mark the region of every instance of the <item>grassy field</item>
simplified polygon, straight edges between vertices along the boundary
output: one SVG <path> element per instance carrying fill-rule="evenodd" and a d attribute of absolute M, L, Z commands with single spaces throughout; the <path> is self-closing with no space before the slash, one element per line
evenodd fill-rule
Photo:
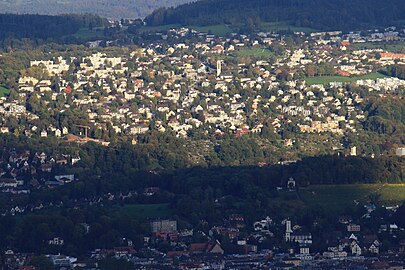
<path fill-rule="evenodd" d="M 397 53 L 405 53 L 405 41 L 399 41 L 395 42 L 378 42 L 374 43 L 370 42 L 364 43 L 357 43 L 352 45 L 356 50 L 369 49 L 382 49 L 390 52 Z"/>
<path fill-rule="evenodd" d="M 210 33 L 220 36 L 223 36 L 232 32 L 232 29 L 226 25 L 222 25 L 224 24 L 220 25 L 204 26 L 190 26 L 190 28 L 195 30 L 199 32 Z"/>
<path fill-rule="evenodd" d="M 357 80 L 366 79 L 374 79 L 387 77 L 385 75 L 378 73 L 371 73 L 366 75 L 360 76 L 351 77 L 335 76 L 325 76 L 309 77 L 305 79 L 305 80 L 308 85 L 321 84 L 325 85 L 330 83 L 333 82 L 356 82 Z"/>
<path fill-rule="evenodd" d="M 367 203 L 370 201 L 369 196 L 372 194 L 380 194 L 379 203 L 382 205 L 391 205 L 400 204 L 405 201 L 405 184 L 361 184 L 357 185 L 316 185 L 301 189 L 300 192 L 300 197 L 308 207 L 322 207 L 330 211 L 338 211 L 354 205 L 357 203 Z"/>
<path fill-rule="evenodd" d="M 262 31 L 271 32 L 290 31 L 297 32 L 301 32 L 308 33 L 315 32 L 319 31 L 316 29 L 305 27 L 300 27 L 294 26 L 287 22 L 268 22 L 266 23 L 262 23 L 260 27 L 260 28 Z"/>
<path fill-rule="evenodd" d="M 134 216 L 138 217 L 142 219 L 153 218 L 167 218 L 171 216 L 172 212 L 168 204 L 135 204 L 131 205 L 127 205 L 119 207 L 113 207 L 112 211 L 127 215 Z"/>
<path fill-rule="evenodd" d="M 5 87 L 0 85 L 0 97 L 3 97 L 9 94 L 10 92 L 10 90 L 9 89 Z"/>
<path fill-rule="evenodd" d="M 267 59 L 274 56 L 274 54 L 269 50 L 265 48 L 254 48 L 250 49 L 246 49 L 236 52 L 236 56 L 239 57 L 252 57 L 256 58 Z"/>
<path fill-rule="evenodd" d="M 168 31 L 166 30 L 181 28 L 181 25 L 177 24 L 170 24 L 170 25 L 152 26 L 146 26 L 139 29 L 141 30 L 138 30 L 142 33 L 147 32 L 151 32 Z"/>

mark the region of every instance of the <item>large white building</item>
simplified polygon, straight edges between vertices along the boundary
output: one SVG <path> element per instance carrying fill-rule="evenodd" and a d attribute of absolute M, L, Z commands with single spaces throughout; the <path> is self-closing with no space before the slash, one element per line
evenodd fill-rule
<path fill-rule="evenodd" d="M 397 148 L 396 151 L 396 155 L 399 156 L 405 156 L 405 147 L 400 147 L 402 148 Z"/>
<path fill-rule="evenodd" d="M 155 221 L 151 222 L 151 225 L 152 233 L 159 233 L 157 232 L 169 233 L 176 232 L 177 230 L 177 221 L 171 220 L 157 220 L 159 221 Z"/>

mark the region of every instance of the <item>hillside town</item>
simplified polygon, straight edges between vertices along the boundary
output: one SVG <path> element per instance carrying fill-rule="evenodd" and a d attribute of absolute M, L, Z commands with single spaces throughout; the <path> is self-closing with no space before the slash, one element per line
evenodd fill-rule
<path fill-rule="evenodd" d="M 153 132 L 170 133 L 180 139 L 206 142 L 206 138 L 247 137 L 281 141 L 282 149 L 297 151 L 301 155 L 327 153 L 374 158 L 384 154 L 374 148 L 368 150 L 352 143 L 344 143 L 344 137 L 364 131 L 369 114 L 367 104 L 372 98 L 403 97 L 405 80 L 384 74 L 384 69 L 392 65 L 405 64 L 405 54 L 386 49 L 388 43 L 405 41 L 405 29 L 391 28 L 345 33 L 339 31 L 285 35 L 267 31 L 250 35 L 234 34 L 223 36 L 182 28 L 152 34 L 154 39 L 141 47 L 109 48 L 98 47 L 99 42 L 89 42 L 87 50 L 73 53 L 50 52 L 41 59 L 31 60 L 28 68 L 21 70 L 16 90 L 0 100 L 1 127 L 0 133 L 81 145 L 91 142 L 108 148 L 118 139 L 125 138 L 133 145 L 142 144 L 141 135 Z M 366 202 L 353 201 L 356 207 L 326 224 L 309 217 L 305 220 L 265 216 L 253 221 L 238 213 L 223 216 L 221 222 L 213 224 L 201 219 L 196 227 L 185 224 L 175 215 L 145 219 L 148 225 L 141 239 L 122 238 L 119 245 L 112 248 L 101 247 L 79 257 L 61 252 L 70 244 L 59 235 L 52 235 L 44 242 L 48 251 L 44 257 L 50 261 L 55 269 L 100 269 L 100 263 L 112 258 L 139 269 L 403 269 L 405 249 L 404 228 L 396 223 L 401 209 L 400 205 L 379 205 L 373 192 Z M 79 152 L 53 153 L 23 149 L 4 149 L 0 162 L 0 194 L 12 199 L 13 207 L 2 210 L 1 217 L 18 217 L 24 214 L 57 209 L 62 211 L 65 205 L 79 211 L 92 207 L 117 206 L 129 199 L 152 203 L 154 196 L 171 197 L 172 193 L 153 186 L 147 188 L 74 199 L 57 198 L 58 203 L 20 204 L 18 198 L 39 190 L 49 191 L 81 180 L 73 173 L 82 159 Z M 4 269 L 37 269 L 29 263 L 37 255 L 9 249 L 2 254 Z M 301 198 L 300 186 L 292 178 L 273 191 L 276 197 Z M 405 157 L 405 147 L 395 143 L 386 153 Z M 86 236 L 94 228 L 82 221 L 75 229 Z M 300 138 L 310 138 L 316 142 L 299 144 Z M 228 198 L 219 196 L 214 205 L 220 205 Z M 371 44 L 375 48 L 363 48 L 363 44 Z M 329 148 L 320 150 L 326 141 Z M 293 160 L 278 163 L 284 166 Z"/>
<path fill-rule="evenodd" d="M 286 130 L 298 131 L 302 134 L 331 134 L 338 137 L 361 130 L 368 114 L 364 111 L 365 102 L 372 96 L 401 95 L 405 87 L 405 81 L 377 73 L 380 69 L 393 64 L 404 64 L 405 54 L 389 52 L 377 46 L 373 49 L 355 49 L 364 43 L 371 42 L 375 44 L 394 41 L 404 41 L 404 30 L 389 28 L 379 32 L 354 33 L 328 32 L 307 34 L 296 32 L 295 36 L 299 43 L 293 42 L 292 38 L 269 32 L 255 34 L 251 36 L 234 34 L 224 37 L 199 32 L 185 27 L 155 34 L 161 39 L 134 50 L 123 49 L 113 53 L 88 51 L 85 56 L 63 56 L 50 53 L 47 60 L 39 59 L 31 62 L 29 68 L 21 71 L 16 99 L 2 98 L 0 111 L 3 116 L 2 133 L 24 134 L 29 137 L 54 137 L 73 142 L 85 143 L 90 140 L 107 146 L 115 136 L 129 136 L 136 145 L 138 135 L 156 130 L 160 132 L 171 131 L 179 138 L 192 138 L 201 135 L 219 137 L 226 135 L 251 136 L 264 133 L 264 129 L 284 135 Z M 74 122 L 63 115 L 76 109 L 81 110 L 80 121 Z M 47 113 L 49 125 L 37 124 L 44 114 L 42 106 L 50 107 Z M 294 145 L 295 137 L 283 135 L 284 145 L 289 148 Z M 332 143 L 331 150 L 341 150 L 346 147 L 337 140 Z M 337 76 L 335 80 L 322 82 L 322 77 Z M 322 83 L 313 82 L 310 78 L 319 78 Z"/>
<path fill-rule="evenodd" d="M 353 156 L 364 155 L 374 157 L 380 153 L 372 151 L 366 152 L 357 145 L 342 145 L 342 139 L 349 134 L 355 134 L 364 128 L 364 122 L 368 116 L 364 109 L 371 96 L 379 97 L 401 95 L 405 88 L 405 80 L 376 73 L 380 69 L 388 65 L 404 63 L 405 54 L 387 52 L 381 49 L 387 42 L 404 40 L 404 30 L 389 28 L 379 32 L 373 31 L 362 33 L 327 32 L 307 34 L 296 32 L 295 36 L 303 40 L 298 44 L 292 44 L 292 38 L 273 33 L 260 33 L 250 36 L 233 34 L 229 38 L 182 28 L 169 30 L 166 34 L 156 33 L 160 40 L 135 50 L 121 49 L 114 53 L 88 51 L 85 56 L 63 56 L 50 53 L 48 59 L 32 60 L 27 70 L 21 70 L 16 97 L 12 100 L 5 97 L 1 98 L 2 127 L 0 133 L 22 134 L 29 137 L 54 138 L 65 142 L 83 144 L 91 141 L 107 146 L 118 136 L 129 137 L 132 144 L 137 144 L 140 135 L 153 131 L 174 133 L 177 137 L 197 141 L 201 138 L 220 138 L 224 136 L 255 136 L 281 139 L 283 149 L 293 149 L 301 154 L 313 151 L 308 145 L 299 145 L 297 136 L 322 135 L 312 148 L 319 148 L 320 140 L 330 140 L 329 153 L 342 153 Z M 30 193 L 32 188 L 62 185 L 63 167 L 75 165 L 81 159 L 79 154 L 32 152 L 9 149 L 10 153 L 3 155 L 0 184 L 2 192 L 11 194 Z M 327 74 L 339 75 L 332 78 L 342 81 L 332 81 L 324 83 L 311 83 L 310 79 L 328 77 Z M 358 44 L 366 43 L 381 44 L 381 48 L 370 49 L 355 49 Z M 404 156 L 403 145 L 397 145 L 392 153 L 399 156 Z M 243 56 L 247 52 L 264 53 L 265 57 Z M 71 116 L 70 111 L 80 111 L 76 118 Z M 70 181 L 76 177 L 69 176 Z"/>
<path fill-rule="evenodd" d="M 49 0 L 9 1 L 0 4 L 0 173 L 0 270 L 344 270 L 405 270 L 405 0 L 125 0 Z"/>

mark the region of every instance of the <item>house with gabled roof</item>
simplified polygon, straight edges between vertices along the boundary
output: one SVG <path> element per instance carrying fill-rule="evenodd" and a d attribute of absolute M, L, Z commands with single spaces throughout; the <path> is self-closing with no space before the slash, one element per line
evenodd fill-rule
<path fill-rule="evenodd" d="M 209 241 L 211 242 L 201 243 L 194 243 L 190 245 L 190 249 L 191 253 L 203 253 L 220 254 L 224 254 L 224 251 L 218 241 L 212 242 L 214 241 Z"/>

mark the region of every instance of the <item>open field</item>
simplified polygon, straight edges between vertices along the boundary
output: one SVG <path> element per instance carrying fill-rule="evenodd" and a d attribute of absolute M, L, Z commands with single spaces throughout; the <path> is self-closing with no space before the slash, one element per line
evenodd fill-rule
<path fill-rule="evenodd" d="M 147 32 L 153 32 L 166 31 L 172 29 L 180 28 L 182 26 L 178 24 L 170 24 L 170 25 L 152 26 L 147 26 L 141 27 L 139 31 L 142 33 Z"/>
<path fill-rule="evenodd" d="M 330 211 L 335 211 L 344 210 L 345 208 L 353 206 L 357 203 L 364 204 L 370 201 L 369 196 L 372 194 L 380 194 L 379 204 L 384 205 L 395 205 L 405 202 L 405 184 L 360 184 L 356 185 L 318 185 L 310 186 L 306 188 L 300 189 L 300 197 L 308 207 L 321 207 Z"/>
<path fill-rule="evenodd" d="M 113 207 L 112 211 L 117 212 L 121 213 L 119 214 L 134 216 L 142 219 L 153 218 L 167 218 L 171 216 L 172 212 L 168 204 L 133 204 L 131 205 L 127 205 L 119 207 Z"/>
<path fill-rule="evenodd" d="M 251 57 L 264 59 L 273 57 L 275 55 L 269 49 L 263 48 L 253 48 L 251 49 L 246 49 L 236 52 L 236 56 L 239 57 Z"/>
<path fill-rule="evenodd" d="M 188 26 L 191 28 L 199 32 L 211 33 L 217 35 L 222 36 L 232 32 L 232 29 L 226 25 L 221 24 L 221 25 L 203 26 Z"/>
<path fill-rule="evenodd" d="M 305 80 L 308 85 L 321 84 L 325 85 L 330 83 L 333 82 L 356 82 L 357 80 L 368 79 L 374 79 L 387 77 L 385 75 L 378 73 L 371 73 L 366 75 L 360 76 L 351 77 L 335 76 L 323 76 L 309 77 L 305 78 Z"/>
<path fill-rule="evenodd" d="M 260 29 L 263 31 L 276 32 L 285 31 L 302 32 L 307 33 L 315 32 L 319 31 L 316 29 L 305 27 L 299 27 L 291 25 L 291 23 L 285 22 L 265 22 L 267 23 L 263 23 L 260 25 Z"/>

